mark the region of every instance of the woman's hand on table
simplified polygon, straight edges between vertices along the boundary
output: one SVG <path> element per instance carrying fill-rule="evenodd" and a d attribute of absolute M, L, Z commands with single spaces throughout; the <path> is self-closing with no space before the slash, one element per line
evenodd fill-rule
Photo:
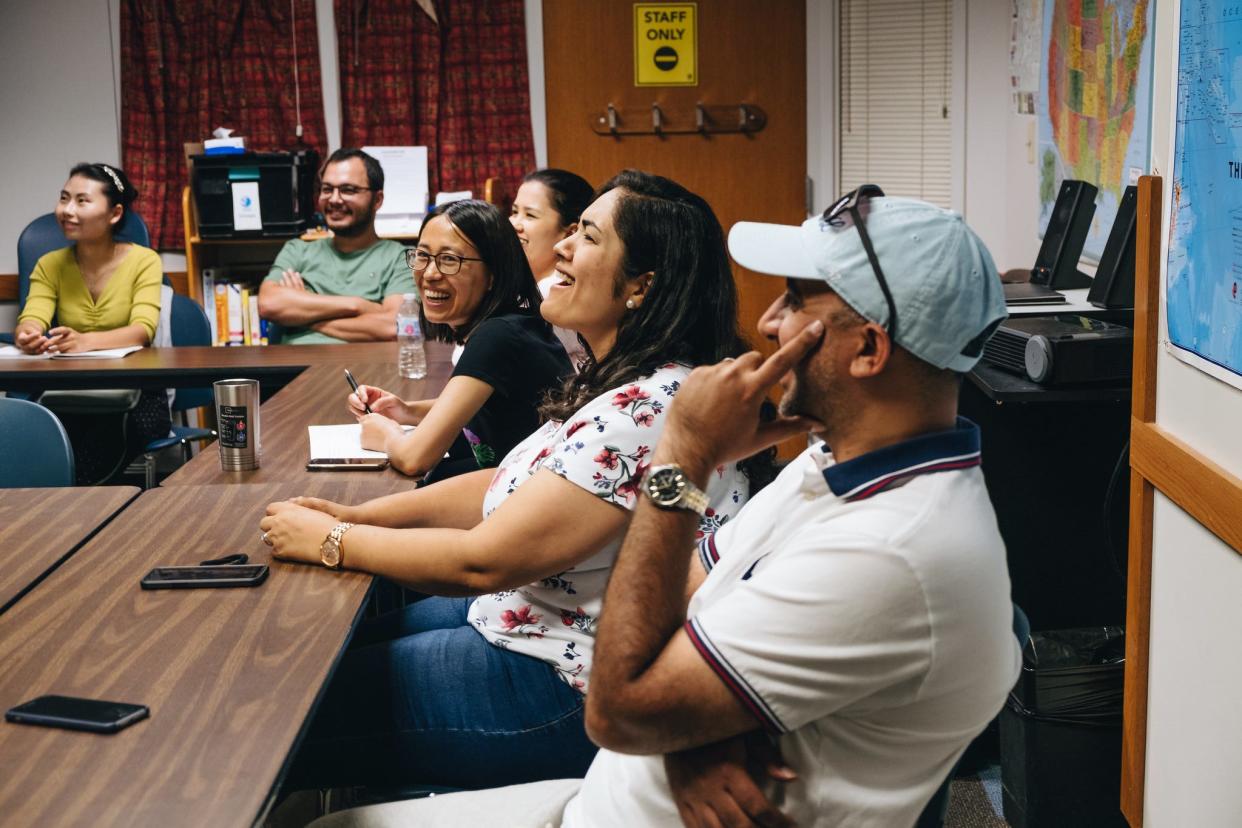
<path fill-rule="evenodd" d="M 48 330 L 47 350 L 52 353 L 73 353 L 91 350 L 90 335 L 81 333 L 68 326 L 59 326 Z"/>
<path fill-rule="evenodd" d="M 318 564 L 322 562 L 321 547 L 333 527 L 340 521 L 333 515 L 289 501 L 277 501 L 269 504 L 260 525 L 266 543 L 271 546 L 273 556 L 279 559 L 305 563 Z"/>
<path fill-rule="evenodd" d="M 15 331 L 14 344 L 22 351 L 27 354 L 36 355 L 43 353 L 48 347 L 49 341 L 42 331 L 30 327 L 24 329 L 20 328 Z"/>
<path fill-rule="evenodd" d="M 312 496 L 299 496 L 291 498 L 287 502 L 310 509 L 316 510 L 335 517 L 338 521 L 353 522 L 364 522 L 356 519 L 354 507 Z"/>
<path fill-rule="evenodd" d="M 361 425 L 361 447 L 368 450 L 386 452 L 389 439 L 402 436 L 405 432 L 395 421 L 379 414 L 363 415 L 360 421 Z"/>

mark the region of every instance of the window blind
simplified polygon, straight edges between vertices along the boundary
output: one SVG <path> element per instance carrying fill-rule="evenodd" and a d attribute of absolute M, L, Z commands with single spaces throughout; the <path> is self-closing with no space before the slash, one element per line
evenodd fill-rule
<path fill-rule="evenodd" d="M 952 0 L 839 0 L 839 179 L 843 193 L 863 183 L 876 183 L 889 195 L 920 198 L 947 208 L 952 206 L 952 134 L 950 117 Z"/>

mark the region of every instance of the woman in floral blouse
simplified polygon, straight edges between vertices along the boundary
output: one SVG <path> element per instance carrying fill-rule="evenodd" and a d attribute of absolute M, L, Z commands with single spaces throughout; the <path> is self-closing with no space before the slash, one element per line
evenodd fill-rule
<path fill-rule="evenodd" d="M 542 407 L 547 423 L 510 451 L 497 467 L 350 507 L 307 497 L 271 504 L 261 526 L 277 557 L 318 564 L 325 539 L 335 527 L 341 541 L 341 566 L 382 575 L 436 597 L 426 599 L 363 626 L 330 686 L 293 772 L 294 785 L 421 784 L 486 787 L 583 774 L 596 750 L 583 731 L 583 702 L 589 687 L 595 629 L 607 580 L 670 403 L 692 367 L 740 354 L 746 346 L 737 332 L 736 294 L 719 223 L 705 201 L 668 179 L 626 170 L 603 186 L 573 235 L 556 245 L 558 281 L 540 308 L 549 323 L 579 332 L 589 349 L 587 363 Z M 744 473 L 732 466 L 719 468 L 708 491 L 711 505 L 700 530 L 708 534 L 740 509 L 750 489 Z"/>

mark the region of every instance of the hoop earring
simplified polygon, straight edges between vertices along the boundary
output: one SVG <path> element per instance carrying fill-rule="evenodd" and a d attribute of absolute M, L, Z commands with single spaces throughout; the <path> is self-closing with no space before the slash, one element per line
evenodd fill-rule
<path fill-rule="evenodd" d="M 625 304 L 626 308 L 631 310 L 635 309 L 636 305 L 633 299 L 627 299 Z"/>

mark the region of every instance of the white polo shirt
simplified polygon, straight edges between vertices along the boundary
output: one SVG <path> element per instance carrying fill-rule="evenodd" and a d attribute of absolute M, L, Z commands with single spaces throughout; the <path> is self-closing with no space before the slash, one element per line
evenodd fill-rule
<path fill-rule="evenodd" d="M 981 474 L 978 428 L 961 419 L 956 430 L 926 435 L 836 465 L 822 445 L 806 450 L 730 522 L 700 544 L 700 556 L 711 572 L 691 601 L 686 629 L 705 661 L 778 743 L 785 761 L 800 774 L 797 782 L 764 786 L 771 799 L 802 826 L 910 826 L 969 743 L 999 711 L 1020 670 L 1020 651 L 1012 630 L 1012 607 L 1004 547 Z M 580 791 L 565 811 L 565 827 L 681 825 L 659 756 L 631 756 L 600 750 Z"/>

